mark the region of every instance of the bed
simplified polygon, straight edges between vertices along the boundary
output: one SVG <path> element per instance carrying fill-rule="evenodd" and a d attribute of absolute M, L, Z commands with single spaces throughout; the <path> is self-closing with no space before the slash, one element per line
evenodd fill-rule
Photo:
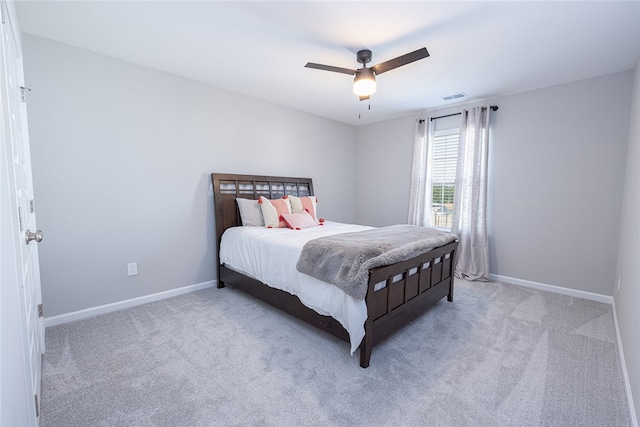
<path fill-rule="evenodd" d="M 404 261 L 372 268 L 369 272 L 365 299 L 353 302 L 348 296 L 337 299 L 346 301 L 347 307 L 332 311 L 339 312 L 353 310 L 354 315 L 348 315 L 353 323 L 362 324 L 348 326 L 344 319 L 309 304 L 303 304 L 298 296 L 269 284 L 265 284 L 254 275 L 221 260 L 221 246 L 225 231 L 234 232 L 242 225 L 236 198 L 257 200 L 260 196 L 270 199 L 279 199 L 286 195 L 301 197 L 314 195 L 312 179 L 306 178 L 212 173 L 211 178 L 213 183 L 218 272 L 217 288 L 221 288 L 230 285 L 351 344 L 353 353 L 354 345 L 360 350 L 360 367 L 369 367 L 373 347 L 417 317 L 446 296 L 448 301 L 453 301 L 454 291 L 453 273 L 457 241 L 440 246 Z M 362 328 L 362 340 L 354 329 Z M 341 227 L 327 222 L 327 228 Z M 263 230 L 251 230 L 257 235 Z M 358 317 L 364 309 L 360 322 Z M 299 233 L 290 229 L 289 233 Z"/>

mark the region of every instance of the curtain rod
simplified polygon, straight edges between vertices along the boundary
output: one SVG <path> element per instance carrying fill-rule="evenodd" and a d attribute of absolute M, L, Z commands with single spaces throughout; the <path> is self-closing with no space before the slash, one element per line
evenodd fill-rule
<path fill-rule="evenodd" d="M 459 115 L 463 114 L 461 113 L 463 112 L 457 112 L 459 113 L 454 113 L 446 115 L 434 117 L 431 117 L 430 120 L 431 121 L 438 119 Z M 495 105 L 492 105 L 488 108 L 491 108 L 492 111 L 497 111 L 499 107 Z M 483 111 L 484 110 L 488 107 L 482 107 Z M 423 118 L 422 120 L 421 118 L 420 123 L 424 122 Z"/>

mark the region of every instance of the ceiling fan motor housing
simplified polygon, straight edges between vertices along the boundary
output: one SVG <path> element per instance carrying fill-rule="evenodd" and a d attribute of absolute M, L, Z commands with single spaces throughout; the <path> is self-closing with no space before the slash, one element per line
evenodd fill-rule
<path fill-rule="evenodd" d="M 362 64 L 366 66 L 367 63 L 371 62 L 372 58 L 372 51 L 368 49 L 364 49 L 357 52 L 357 62 Z"/>

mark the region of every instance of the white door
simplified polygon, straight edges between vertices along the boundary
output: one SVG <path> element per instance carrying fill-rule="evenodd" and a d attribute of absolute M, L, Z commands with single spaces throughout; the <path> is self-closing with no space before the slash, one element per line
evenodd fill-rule
<path fill-rule="evenodd" d="M 0 337 L 2 346 L 0 379 L 2 386 L 0 393 L 0 424 L 19 422 L 38 426 L 41 376 L 41 357 L 44 350 L 44 323 L 41 310 L 41 292 L 37 241 L 41 240 L 42 235 L 36 232 L 35 205 L 32 179 L 26 108 L 26 93 L 22 65 L 22 54 L 18 28 L 13 5 L 2 0 L 1 50 L 2 60 L 0 71 L 1 100 L 2 178 L 2 258 L 1 328 Z"/>

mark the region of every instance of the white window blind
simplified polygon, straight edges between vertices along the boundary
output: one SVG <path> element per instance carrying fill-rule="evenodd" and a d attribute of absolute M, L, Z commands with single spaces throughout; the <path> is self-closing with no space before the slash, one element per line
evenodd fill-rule
<path fill-rule="evenodd" d="M 450 132 L 437 134 L 434 136 L 433 147 L 432 182 L 433 186 L 451 185 L 455 184 L 456 171 L 458 147 L 458 130 Z M 436 201 L 435 197 L 436 195 L 434 192 L 434 203 L 444 203 L 449 199 L 442 194 Z M 451 197 L 450 203 L 454 202 Z"/>
<path fill-rule="evenodd" d="M 432 224 L 437 227 L 450 229 L 453 209 L 458 147 L 459 134 L 458 130 L 437 132 L 434 136 L 433 145 L 431 174 L 432 188 Z"/>

